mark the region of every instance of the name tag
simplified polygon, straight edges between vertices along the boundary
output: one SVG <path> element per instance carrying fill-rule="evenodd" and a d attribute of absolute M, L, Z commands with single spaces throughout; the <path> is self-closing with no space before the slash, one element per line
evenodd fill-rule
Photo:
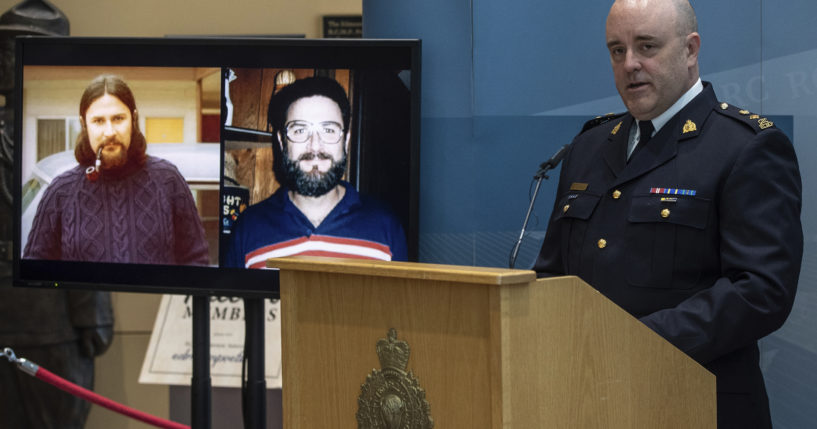
<path fill-rule="evenodd" d="M 583 183 L 575 182 L 571 184 L 570 189 L 572 191 L 585 191 L 588 187 L 588 183 Z"/>

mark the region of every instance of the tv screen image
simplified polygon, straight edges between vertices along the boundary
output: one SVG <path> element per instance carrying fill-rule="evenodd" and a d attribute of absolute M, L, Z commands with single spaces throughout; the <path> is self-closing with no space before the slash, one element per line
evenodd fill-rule
<path fill-rule="evenodd" d="M 420 41 L 413 40 L 322 40 L 258 38 L 142 39 L 30 37 L 17 40 L 15 167 L 15 214 L 14 282 L 17 286 L 94 288 L 108 290 L 277 296 L 277 271 L 247 269 L 264 267 L 265 258 L 298 254 L 416 260 L 417 248 Z"/>

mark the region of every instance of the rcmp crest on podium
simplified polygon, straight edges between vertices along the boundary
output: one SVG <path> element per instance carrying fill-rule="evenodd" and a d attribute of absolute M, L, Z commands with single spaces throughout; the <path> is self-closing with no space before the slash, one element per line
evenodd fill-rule
<path fill-rule="evenodd" d="M 361 393 L 358 399 L 359 408 L 356 416 L 359 429 L 433 429 L 433 420 L 430 415 L 430 406 L 426 400 L 424 390 L 420 387 L 419 382 L 411 371 L 406 372 L 411 348 L 406 341 L 398 340 L 396 330 L 392 328 L 388 330 L 387 338 L 380 338 L 375 346 L 382 369 L 373 371 L 366 377 L 366 381 L 361 387 Z"/>

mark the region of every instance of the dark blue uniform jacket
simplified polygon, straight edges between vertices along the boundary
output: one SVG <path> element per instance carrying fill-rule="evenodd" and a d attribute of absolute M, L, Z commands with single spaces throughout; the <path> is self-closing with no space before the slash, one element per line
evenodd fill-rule
<path fill-rule="evenodd" d="M 577 275 L 714 373 L 717 378 L 719 427 L 763 427 L 769 425 L 768 403 L 759 363 L 757 340 L 782 326 L 792 307 L 799 275 L 803 243 L 801 221 L 801 181 L 795 153 L 789 139 L 767 119 L 717 101 L 710 83 L 704 83 L 704 90 L 667 123 L 644 147 L 637 148 L 628 163 L 626 153 L 629 130 L 635 118 L 626 113 L 578 134 L 563 162 L 556 201 L 545 239 L 534 269 L 544 275 Z"/>

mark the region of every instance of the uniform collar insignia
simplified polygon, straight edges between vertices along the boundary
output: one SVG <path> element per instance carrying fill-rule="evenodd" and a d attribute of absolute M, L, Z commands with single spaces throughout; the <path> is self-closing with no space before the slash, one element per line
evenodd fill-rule
<path fill-rule="evenodd" d="M 620 129 L 623 122 L 624 121 L 621 121 L 612 129 L 611 134 L 615 136 Z"/>
<path fill-rule="evenodd" d="M 696 131 L 697 127 L 695 123 L 688 119 L 684 125 L 683 127 L 683 131 L 682 131 L 684 134 Z"/>

